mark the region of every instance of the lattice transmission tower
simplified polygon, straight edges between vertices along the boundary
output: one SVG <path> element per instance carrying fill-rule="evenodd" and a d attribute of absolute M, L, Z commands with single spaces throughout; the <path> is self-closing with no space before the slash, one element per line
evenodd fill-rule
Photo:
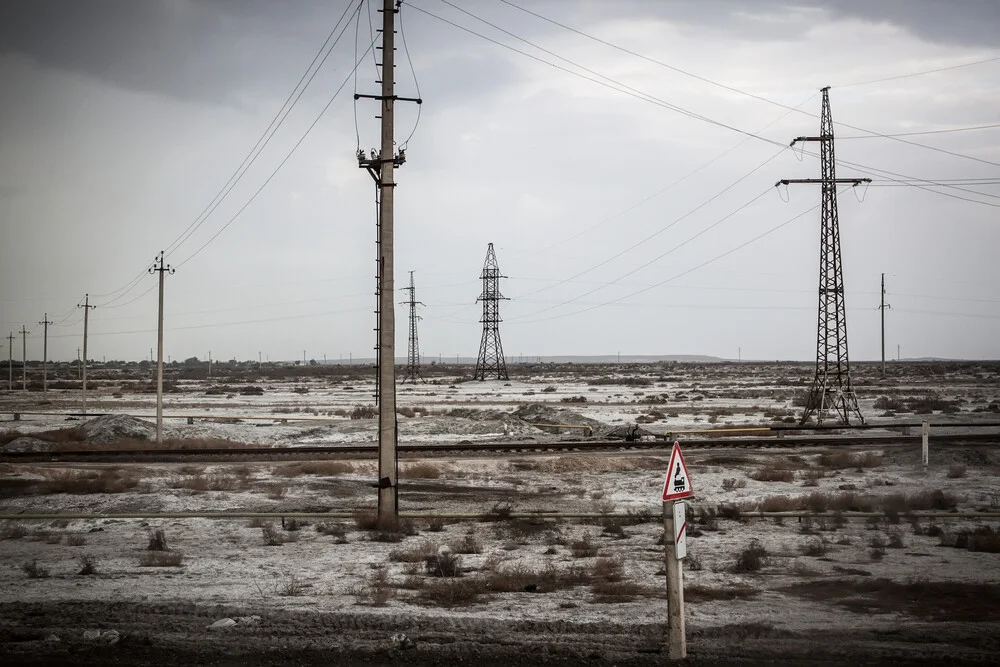
<path fill-rule="evenodd" d="M 415 300 L 414 272 L 410 270 L 410 284 L 404 290 L 409 292 L 409 300 L 400 303 L 409 306 L 409 332 L 407 366 L 402 383 L 413 382 L 411 383 L 425 382 L 420 373 L 420 359 L 417 324 L 421 317 L 417 315 L 416 306 L 425 304 Z"/>
<path fill-rule="evenodd" d="M 507 299 L 500 294 L 499 282 L 501 278 L 507 278 L 500 273 L 492 242 L 490 242 L 481 276 L 483 287 L 482 293 L 477 300 L 483 302 L 483 313 L 481 321 L 483 325 L 483 333 L 474 378 L 479 380 L 492 379 L 495 374 L 496 379 L 509 379 L 499 332 L 499 324 L 502 320 L 499 313 L 499 302 Z"/>
<path fill-rule="evenodd" d="M 802 183 L 821 184 L 821 218 L 818 322 L 816 369 L 801 422 L 806 423 L 814 414 L 818 423 L 822 423 L 831 411 L 842 423 L 849 424 L 853 414 L 864 423 L 851 382 L 848 350 L 845 296 L 837 203 L 837 184 L 848 184 L 855 186 L 872 181 L 867 178 L 837 179 L 835 173 L 835 137 L 829 98 L 829 87 L 822 88 L 822 108 L 819 137 L 798 137 L 791 142 L 820 142 L 821 179 L 782 179 L 775 186 Z"/>

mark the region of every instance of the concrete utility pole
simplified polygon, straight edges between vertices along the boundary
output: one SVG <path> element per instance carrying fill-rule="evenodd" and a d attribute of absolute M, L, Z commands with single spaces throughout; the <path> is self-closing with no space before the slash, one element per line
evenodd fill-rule
<path fill-rule="evenodd" d="M 78 379 L 80 379 L 82 370 L 81 369 L 80 352 L 80 348 L 78 345 L 78 354 L 77 358 L 78 362 Z"/>
<path fill-rule="evenodd" d="M 379 435 L 378 520 L 382 528 L 390 529 L 398 523 L 396 396 L 394 349 L 395 328 L 394 309 L 394 168 L 405 163 L 405 150 L 395 151 L 393 127 L 395 101 L 411 101 L 421 103 L 419 98 L 398 97 L 394 92 L 394 21 L 397 10 L 395 0 L 383 0 L 383 8 L 381 82 L 381 95 L 355 94 L 355 100 L 362 98 L 379 100 L 381 113 L 381 147 L 379 151 L 372 150 L 370 159 L 360 147 L 357 152 L 359 167 L 366 169 L 375 181 L 378 194 L 378 247 L 377 252 L 378 298 L 377 398 L 379 410 Z"/>
<path fill-rule="evenodd" d="M 85 304 L 78 304 L 78 308 L 84 308 L 84 326 L 83 349 L 83 355 L 81 371 L 82 393 L 82 412 L 85 416 L 87 412 L 86 402 L 87 392 L 87 349 L 89 321 L 89 311 L 97 307 L 89 304 L 89 294 L 85 294 Z"/>
<path fill-rule="evenodd" d="M 881 302 L 879 308 L 881 312 L 881 368 L 882 376 L 885 377 L 885 310 L 892 307 L 884 302 L 886 293 L 885 286 L 885 274 L 881 273 Z"/>
<path fill-rule="evenodd" d="M 211 350 L 209 350 L 208 357 L 209 364 L 208 367 L 208 377 L 211 377 L 212 371 L 212 355 Z"/>
<path fill-rule="evenodd" d="M 9 373 L 8 386 L 8 390 L 12 391 L 13 384 L 12 377 L 12 351 L 14 334 L 10 331 L 8 338 L 9 343 L 8 346 L 9 354 L 8 369 Z"/>
<path fill-rule="evenodd" d="M 163 387 L 163 322 L 164 300 L 164 278 L 166 273 L 174 274 L 174 269 L 168 265 L 164 265 L 164 253 L 162 250 L 149 271 L 150 275 L 155 272 L 159 273 L 159 292 L 157 362 L 157 399 L 156 422 L 156 437 L 158 445 L 162 445 L 163 434 L 162 413 Z"/>
<path fill-rule="evenodd" d="M 30 332 L 27 331 L 25 325 L 22 325 L 22 329 L 21 333 L 22 337 L 22 388 L 24 392 L 27 392 L 26 367 L 26 337 Z"/>

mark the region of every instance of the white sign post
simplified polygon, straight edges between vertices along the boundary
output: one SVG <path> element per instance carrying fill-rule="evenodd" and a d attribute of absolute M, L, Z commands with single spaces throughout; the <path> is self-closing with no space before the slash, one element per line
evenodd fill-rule
<path fill-rule="evenodd" d="M 694 493 L 689 474 L 680 449 L 679 443 L 675 442 L 673 448 L 662 494 L 663 510 L 666 579 L 668 599 L 668 629 L 669 657 L 673 660 L 686 658 L 686 639 L 684 615 L 682 559 L 686 556 L 686 510 L 685 503 L 680 501 L 685 498 L 693 497 Z"/>
<path fill-rule="evenodd" d="M 922 422 L 922 465 L 926 468 L 929 462 L 929 444 L 930 424 L 927 422 Z"/>

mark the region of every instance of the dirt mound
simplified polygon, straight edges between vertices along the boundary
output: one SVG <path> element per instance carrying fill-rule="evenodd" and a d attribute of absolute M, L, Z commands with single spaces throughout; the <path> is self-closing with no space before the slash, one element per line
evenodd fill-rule
<path fill-rule="evenodd" d="M 23 436 L 15 439 L 3 447 L 3 452 L 8 453 L 33 452 L 45 453 L 54 451 L 55 444 L 39 439 L 27 436 Z"/>
<path fill-rule="evenodd" d="M 86 436 L 86 441 L 101 444 L 108 444 L 124 440 L 151 440 L 155 435 L 155 426 L 145 421 L 123 414 L 101 416 L 84 423 L 81 427 Z"/>
<path fill-rule="evenodd" d="M 589 425 L 593 427 L 605 426 L 602 422 L 585 417 L 568 409 L 555 408 L 548 405 L 537 403 L 532 403 L 518 408 L 512 415 L 528 423 L 535 424 L 548 424 Z"/>

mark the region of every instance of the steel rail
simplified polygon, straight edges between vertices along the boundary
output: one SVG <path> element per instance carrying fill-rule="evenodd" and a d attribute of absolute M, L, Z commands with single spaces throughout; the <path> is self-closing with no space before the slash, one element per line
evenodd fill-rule
<path fill-rule="evenodd" d="M 0 461 L 35 459 L 60 460 L 91 460 L 103 457 L 117 459 L 130 457 L 147 459 L 173 457 L 188 459 L 216 456 L 232 457 L 261 456 L 271 458 L 294 456 L 328 456 L 376 453 L 378 448 L 374 444 L 318 445 L 283 447 L 252 447 L 172 448 L 80 449 L 45 452 L 0 452 Z M 399 445 L 399 451 L 406 454 L 473 452 L 499 453 L 534 452 L 573 452 L 623 450 L 641 451 L 662 450 L 670 446 L 668 441 L 580 441 L 498 443 L 494 442 L 469 442 L 426 444 L 403 443 Z M 687 449 L 712 448 L 782 448 L 864 446 L 891 447 L 921 444 L 921 436 L 851 436 L 847 437 L 815 436 L 764 438 L 689 439 L 682 442 Z M 1000 434 L 936 434 L 932 441 L 935 447 L 963 445 L 1000 445 Z"/>
<path fill-rule="evenodd" d="M 334 519 L 353 519 L 359 511 L 372 511 L 373 507 L 353 511 L 323 512 L 266 512 L 244 511 L 182 512 L 86 513 L 0 513 L 0 520 L 8 521 L 23 520 L 44 520 L 161 519 L 231 519 L 261 518 L 270 519 L 293 518 Z M 481 513 L 426 513 L 400 512 L 399 518 L 413 520 L 445 519 L 450 520 L 471 520 L 496 523 L 511 519 L 527 520 L 536 519 L 622 519 L 647 523 L 654 523 L 660 521 L 659 508 L 649 508 L 650 513 L 648 520 L 635 514 L 621 513 L 543 512 L 518 512 L 506 513 L 501 517 L 492 516 L 489 512 Z M 870 512 L 850 511 L 837 513 L 831 512 L 778 511 L 774 512 L 743 512 L 740 519 L 808 518 L 865 519 L 873 517 L 885 517 L 885 512 Z M 905 513 L 905 518 L 934 519 L 1000 519 L 1000 512 L 946 512 L 914 511 Z"/>

